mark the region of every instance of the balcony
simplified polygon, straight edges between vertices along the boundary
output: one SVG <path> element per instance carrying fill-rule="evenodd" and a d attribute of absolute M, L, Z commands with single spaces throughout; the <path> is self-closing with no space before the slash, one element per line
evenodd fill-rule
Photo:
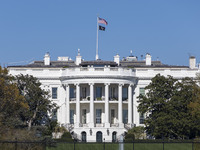
<path fill-rule="evenodd" d="M 86 96 L 88 97 L 82 97 L 81 96 L 80 101 L 90 101 L 90 96 Z"/>
<path fill-rule="evenodd" d="M 72 78 L 76 77 L 87 76 L 87 77 L 98 76 L 105 76 L 109 77 L 113 76 L 120 77 L 118 76 L 129 77 L 135 77 L 135 70 L 130 68 L 120 68 L 113 67 L 115 68 L 109 67 L 79 67 L 77 68 L 66 68 L 62 69 L 62 77 L 69 77 L 67 78 L 74 77 Z"/>

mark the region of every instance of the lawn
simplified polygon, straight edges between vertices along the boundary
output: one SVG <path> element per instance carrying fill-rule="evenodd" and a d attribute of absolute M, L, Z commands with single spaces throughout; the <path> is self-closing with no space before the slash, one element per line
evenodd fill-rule
<path fill-rule="evenodd" d="M 134 150 L 163 150 L 163 143 L 134 143 Z M 75 146 L 75 150 L 104 150 L 104 143 L 76 143 Z M 164 150 L 192 150 L 192 143 L 165 143 L 164 146 Z M 74 150 L 74 143 L 57 143 L 56 147 L 47 147 L 46 150 Z M 105 143 L 105 150 L 119 150 L 119 144 L 117 143 Z M 133 143 L 124 143 L 124 150 L 133 150 Z M 197 146 L 196 147 L 195 145 L 193 150 L 200 150 Z"/>

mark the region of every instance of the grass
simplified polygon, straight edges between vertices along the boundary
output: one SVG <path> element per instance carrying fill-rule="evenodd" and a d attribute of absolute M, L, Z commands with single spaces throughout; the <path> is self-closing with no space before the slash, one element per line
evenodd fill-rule
<path fill-rule="evenodd" d="M 119 150 L 119 143 L 105 143 L 105 146 L 104 143 L 75 143 L 75 150 L 104 150 L 104 146 L 105 148 L 105 150 Z M 0 143 L 0 150 L 15 150 L 16 148 L 15 146 L 17 145 L 17 150 L 44 150 L 45 148 L 45 146 L 40 143 L 31 143 L 33 144 L 27 143 L 17 143 L 19 144 L 13 143 Z M 133 150 L 133 146 L 134 146 L 134 150 L 163 150 L 163 143 L 155 143 L 151 142 L 153 143 L 125 143 L 123 144 L 124 148 L 124 150 Z M 194 145 L 191 144 L 193 143 L 164 143 L 164 150 L 200 150 L 200 143 L 194 143 Z M 46 147 L 46 150 L 74 150 L 74 143 L 64 143 L 59 142 L 61 143 L 52 144 L 52 146 Z"/>
<path fill-rule="evenodd" d="M 134 150 L 163 150 L 163 143 L 134 143 Z M 104 143 L 76 143 L 75 146 L 75 150 L 104 150 Z M 192 143 L 165 143 L 164 146 L 164 150 L 192 150 L 192 149 Z M 74 150 L 74 143 L 57 143 L 57 147 L 47 147 L 46 150 Z M 118 150 L 119 148 L 119 143 L 105 143 L 105 150 Z M 124 150 L 133 150 L 133 143 L 124 143 Z M 193 150 L 200 150 L 199 145 L 194 145 L 194 149 Z"/>

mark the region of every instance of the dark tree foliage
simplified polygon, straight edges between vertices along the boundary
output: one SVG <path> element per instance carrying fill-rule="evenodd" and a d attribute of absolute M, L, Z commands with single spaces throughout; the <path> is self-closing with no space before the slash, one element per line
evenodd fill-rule
<path fill-rule="evenodd" d="M 25 100 L 23 96 L 21 96 L 13 77 L 9 75 L 7 70 L 5 67 L 4 69 L 0 67 L 0 128 L 5 130 L 5 128 L 13 128 L 21 124 L 19 113 L 22 109 L 26 110 L 27 108 L 27 104 L 26 106 Z"/>
<path fill-rule="evenodd" d="M 185 78 L 180 81 L 176 80 L 172 76 L 164 77 L 159 74 L 154 77 L 149 85 L 145 88 L 148 94 L 139 96 L 139 101 L 138 111 L 142 113 L 148 113 L 147 117 L 145 121 L 146 129 L 147 133 L 154 137 L 158 139 L 163 138 L 174 138 L 178 139 L 193 138 L 200 135 L 200 115 L 192 115 L 192 104 L 195 102 L 199 102 L 200 100 L 198 96 L 200 92 L 199 88 L 195 81 L 190 78 Z"/>
<path fill-rule="evenodd" d="M 22 119 L 26 122 L 27 122 L 28 128 L 30 130 L 32 125 L 35 124 L 40 124 L 42 119 L 43 118 L 47 116 L 47 113 L 50 113 L 51 115 L 51 111 L 57 106 L 49 100 L 49 95 L 48 91 L 42 90 L 40 86 L 41 86 L 41 84 L 38 80 L 38 79 L 30 75 L 22 75 L 22 74 L 16 77 L 17 81 L 17 84 L 21 94 L 22 95 L 25 97 L 25 100 L 28 105 L 28 110 L 26 110 L 22 113 L 21 114 Z"/>

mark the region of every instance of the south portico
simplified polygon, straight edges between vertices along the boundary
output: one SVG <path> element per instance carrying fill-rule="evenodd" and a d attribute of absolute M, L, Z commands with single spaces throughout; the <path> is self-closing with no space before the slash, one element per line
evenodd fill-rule
<path fill-rule="evenodd" d="M 62 123 L 80 140 L 84 140 L 86 137 L 86 141 L 91 142 L 96 142 L 98 137 L 102 137 L 102 140 L 105 139 L 105 141 L 110 142 L 116 139 L 127 130 L 125 127 L 133 127 L 133 88 L 135 80 L 128 78 L 123 79 L 121 78 L 116 79 L 112 78 L 107 79 L 105 78 L 101 78 L 79 79 L 81 78 L 71 81 L 68 76 L 67 80 L 64 78 L 61 79 L 63 87 L 65 88 L 66 100 L 66 108 L 64 112 L 66 121 Z"/>

